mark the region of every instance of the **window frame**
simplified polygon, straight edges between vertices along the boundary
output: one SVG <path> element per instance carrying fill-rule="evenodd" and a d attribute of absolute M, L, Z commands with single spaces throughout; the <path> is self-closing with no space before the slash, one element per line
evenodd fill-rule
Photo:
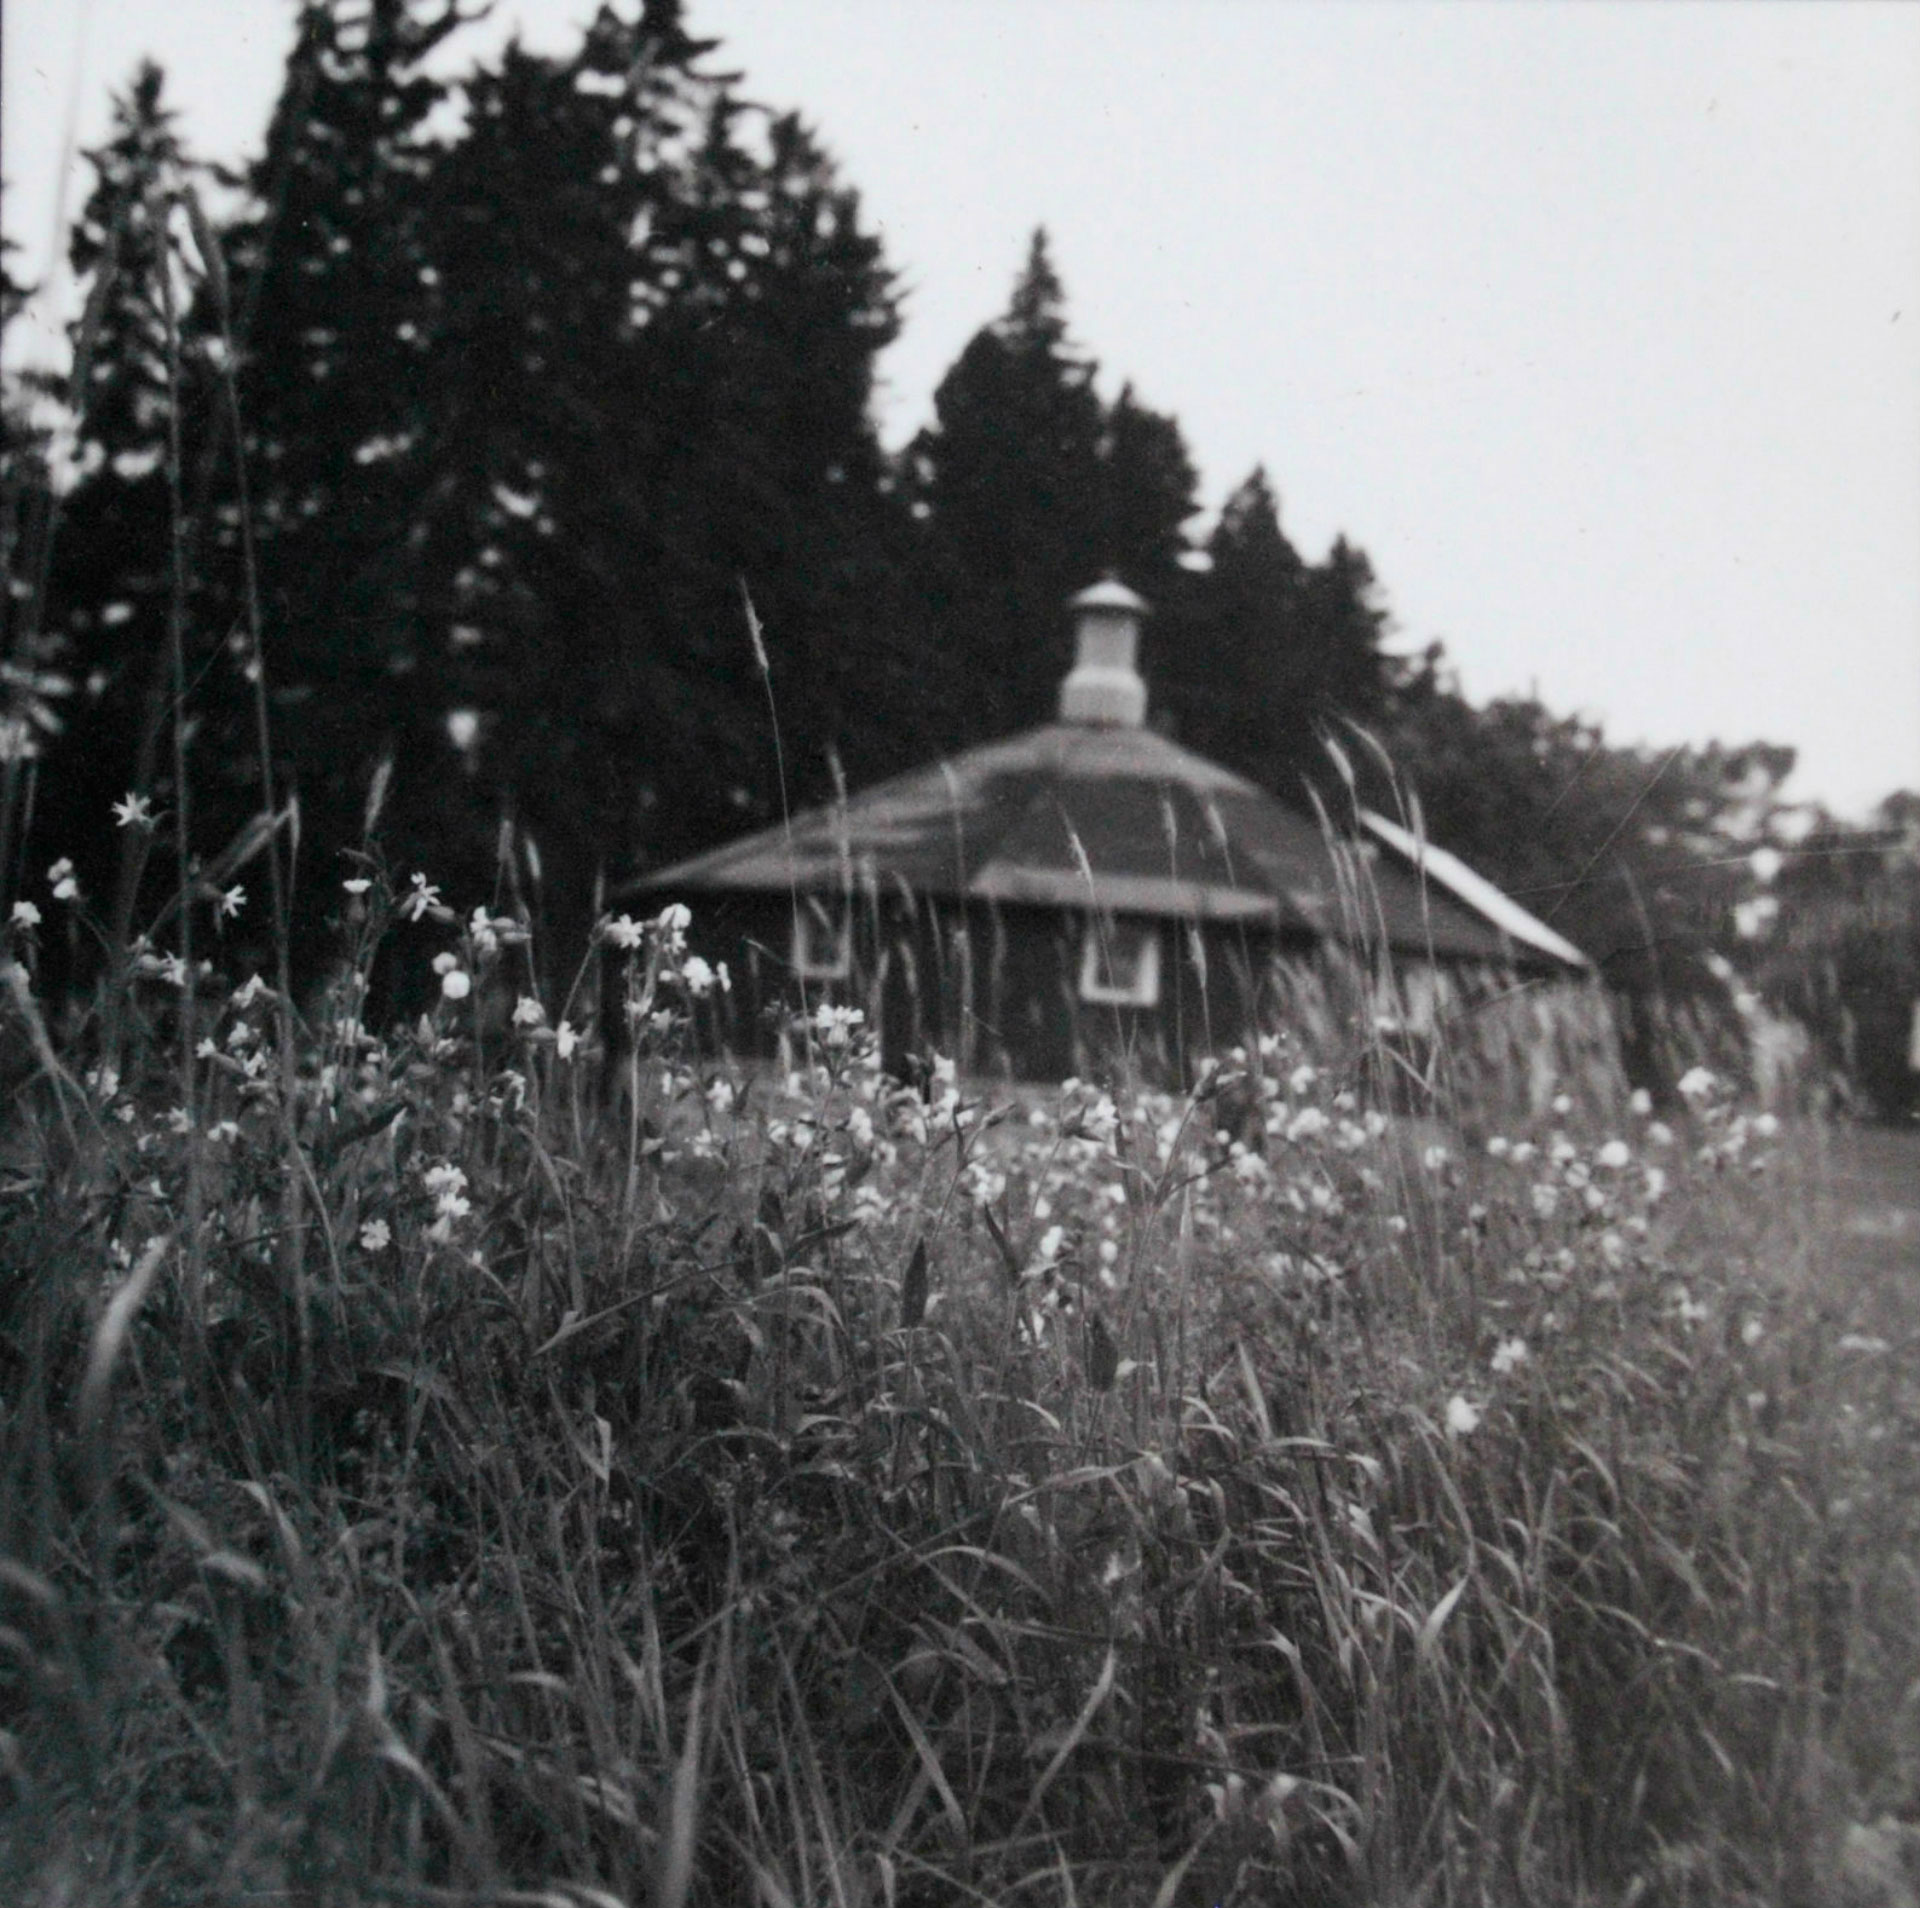
<path fill-rule="evenodd" d="M 1096 914 L 1087 916 L 1083 930 L 1078 997 L 1087 1004 L 1151 1010 L 1161 1003 L 1161 924 L 1154 918 L 1142 916 L 1113 916 Z M 1123 984 L 1113 980 L 1114 955 L 1122 950 L 1122 937 L 1136 937 L 1137 956 L 1132 981 Z"/>
<path fill-rule="evenodd" d="M 852 965 L 852 910 L 844 897 L 803 893 L 797 896 L 792 918 L 791 967 L 802 981 L 843 981 L 851 977 Z M 831 955 L 823 959 L 819 940 L 830 938 Z"/>

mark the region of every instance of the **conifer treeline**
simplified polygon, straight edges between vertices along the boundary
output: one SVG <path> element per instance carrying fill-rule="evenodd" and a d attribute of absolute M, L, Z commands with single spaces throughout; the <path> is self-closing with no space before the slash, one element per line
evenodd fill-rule
<path fill-rule="evenodd" d="M 52 856 L 71 855 L 87 893 L 135 919 L 130 857 L 100 819 L 129 790 L 175 814 L 169 632 L 177 619 L 189 702 L 188 823 L 194 853 L 211 859 L 260 806 L 251 680 L 259 625 L 277 787 L 299 797 L 302 945 L 317 945 L 379 764 L 394 763 L 383 829 L 395 859 L 470 891 L 494 883 L 503 818 L 550 948 L 577 947 L 605 885 L 779 815 L 775 738 L 742 607 L 749 591 L 764 637 L 790 801 L 796 804 L 1048 717 L 1068 658 L 1064 598 L 1111 569 L 1156 603 L 1146 658 L 1157 714 L 1183 741 L 1279 791 L 1330 780 L 1327 728 L 1361 722 L 1412 772 L 1435 835 L 1551 915 L 1631 986 L 1661 988 L 1722 943 L 1751 882 L 1723 851 L 1764 829 L 1789 752 L 1705 749 L 1654 760 L 1524 701 L 1473 710 L 1451 686 L 1440 652 L 1396 658 L 1370 562 L 1345 538 L 1314 562 L 1289 542 L 1268 474 L 1252 472 L 1202 537 L 1196 471 L 1178 424 L 1125 387 L 1109 402 L 1069 331 L 1066 295 L 1038 233 L 1005 312 L 971 340 L 936 391 L 933 420 L 897 458 L 875 433 L 875 361 L 902 325 L 902 292 L 856 195 L 802 120 L 759 110 L 672 0 L 602 9 L 569 55 L 507 50 L 459 79 L 459 0 L 309 0 L 262 152 L 219 189 L 178 145 L 160 73 L 147 67 L 121 96 L 69 246 L 86 305 L 60 389 L 74 431 L 52 539 L 44 484 L 9 529 L 19 578 L 49 553 L 44 591 L 16 584 L 9 639 L 5 876 L 28 895 Z M 37 465 L 15 393 L 8 448 L 18 496 Z M 1376 800 L 1392 799 L 1367 748 L 1348 751 Z"/>
<path fill-rule="evenodd" d="M 165 748 L 171 529 L 183 525 L 200 852 L 242 824 L 261 786 L 245 675 L 259 616 L 276 749 L 313 849 L 352 839 L 376 764 L 395 759 L 388 829 L 405 854 L 455 875 L 489 866 L 503 815 L 533 844 L 543 902 L 564 936 L 583 925 L 595 887 L 779 812 L 769 709 L 744 626 L 743 587 L 764 629 L 793 802 L 962 746 L 1048 717 L 1066 661 L 1065 597 L 1112 569 L 1160 604 L 1164 715 L 1193 743 L 1280 784 L 1306 765 L 1315 718 L 1377 710 L 1388 678 L 1366 559 L 1343 545 L 1314 567 L 1287 545 L 1272 490 L 1256 472 L 1212 532 L 1213 574 L 1184 569 L 1198 480 L 1178 426 L 1124 390 L 1109 404 L 1068 334 L 1065 294 L 1038 234 L 1005 315 L 979 332 L 938 390 L 935 420 L 898 459 L 883 451 L 871 415 L 876 358 L 900 328 L 899 289 L 853 193 L 802 122 L 753 110 L 669 0 L 600 13 L 570 57 L 512 47 L 461 82 L 439 77 L 463 20 L 445 0 L 323 0 L 306 8 L 264 149 L 239 178 L 239 211 L 213 236 L 228 296 L 186 244 L 161 279 L 162 232 L 179 241 L 178 188 L 205 193 L 149 66 L 121 98 L 69 251 L 91 303 L 75 483 L 56 545 L 47 620 L 78 683 L 38 801 L 37 839 L 81 843 L 96 892 L 112 883 L 113 847 L 85 822 L 130 788 L 176 808 Z M 231 339 L 244 458 L 236 461 L 220 368 Z M 185 433 L 171 474 L 172 383 Z M 169 357 L 166 282 L 180 347 Z"/>

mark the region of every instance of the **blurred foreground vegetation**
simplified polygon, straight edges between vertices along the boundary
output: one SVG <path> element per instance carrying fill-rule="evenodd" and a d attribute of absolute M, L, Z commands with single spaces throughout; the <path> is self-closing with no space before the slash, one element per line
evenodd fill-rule
<path fill-rule="evenodd" d="M 524 910 L 452 907 L 422 878 L 390 887 L 372 844 L 335 904 L 346 953 L 310 1026 L 275 987 L 141 949 L 57 1029 L 36 981 L 49 922 L 9 928 L 8 1019 L 26 1046 L 0 1144 L 0 1888 L 14 1902 L 876 1903 L 1812 1903 L 1836 1900 L 1850 1826 L 1920 1806 L 1914 1565 L 1920 1441 L 1912 1283 L 1848 1259 L 1819 1197 L 1831 1184 L 1822 1130 L 1744 1111 L 1700 1068 L 1664 1120 L 1643 1100 L 1614 1131 L 1501 1131 L 1479 1146 L 1386 1120 L 1360 1098 L 1364 1053 L 1303 1053 L 1279 1032 L 1228 1056 L 1187 1100 L 1075 1082 L 995 1104 L 934 1058 L 915 1086 L 882 1077 L 857 1011 L 825 1003 L 794 1017 L 789 1073 L 742 1074 L 701 1054 L 700 1024 L 724 978 L 686 951 L 684 913 L 595 929 L 614 983 L 604 1023 L 586 984 L 542 1002 Z M 431 1010 L 384 1032 L 366 1024 L 370 974 L 396 938 L 438 976 Z M 125 824 L 163 847 L 166 815 Z"/>

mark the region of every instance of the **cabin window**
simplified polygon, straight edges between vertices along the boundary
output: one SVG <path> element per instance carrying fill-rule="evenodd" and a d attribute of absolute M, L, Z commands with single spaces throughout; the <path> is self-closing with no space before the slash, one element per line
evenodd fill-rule
<path fill-rule="evenodd" d="M 1093 917 L 1086 923 L 1080 979 L 1080 997 L 1090 1003 L 1153 1007 L 1160 999 L 1160 936 L 1156 925 L 1149 921 Z"/>
<path fill-rule="evenodd" d="M 812 980 L 844 980 L 852 971 L 848 907 L 839 897 L 799 896 L 794 918 L 793 968 L 801 978 Z"/>

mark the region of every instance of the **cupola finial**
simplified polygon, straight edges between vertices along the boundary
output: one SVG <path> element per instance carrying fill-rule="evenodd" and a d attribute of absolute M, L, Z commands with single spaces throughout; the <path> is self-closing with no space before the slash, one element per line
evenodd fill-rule
<path fill-rule="evenodd" d="M 1138 631 L 1151 606 L 1111 574 L 1071 598 L 1068 607 L 1075 615 L 1076 655 L 1074 666 L 1061 685 L 1060 718 L 1063 723 L 1115 727 L 1141 727 L 1145 720 L 1147 691 L 1137 666 Z"/>

